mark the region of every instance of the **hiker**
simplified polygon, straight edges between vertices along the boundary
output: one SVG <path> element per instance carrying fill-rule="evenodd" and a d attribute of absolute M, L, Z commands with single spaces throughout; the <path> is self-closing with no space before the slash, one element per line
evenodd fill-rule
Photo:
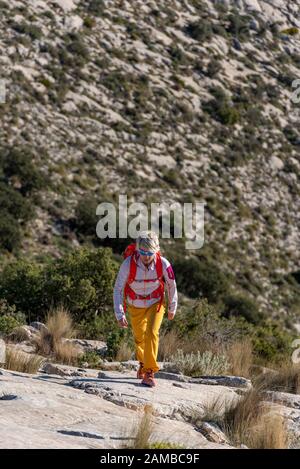
<path fill-rule="evenodd" d="M 129 325 L 125 316 L 127 307 L 132 326 L 136 350 L 136 357 L 139 362 L 139 367 L 137 373 L 137 378 L 142 379 L 142 384 L 148 386 L 155 386 L 154 373 L 159 371 L 157 360 L 159 337 L 159 330 L 165 311 L 165 295 L 164 282 L 166 283 L 168 292 L 168 319 L 173 320 L 177 307 L 177 291 L 174 273 L 170 262 L 165 258 L 161 256 L 158 237 L 154 231 L 145 231 L 140 233 L 135 243 L 129 244 L 124 253 L 124 260 L 120 267 L 114 287 L 114 309 L 116 318 L 120 327 L 125 328 Z"/>

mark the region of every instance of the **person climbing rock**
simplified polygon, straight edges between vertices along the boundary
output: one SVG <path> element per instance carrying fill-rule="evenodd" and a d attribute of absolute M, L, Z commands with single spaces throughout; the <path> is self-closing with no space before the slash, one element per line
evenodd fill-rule
<path fill-rule="evenodd" d="M 136 351 L 136 358 L 139 362 L 139 367 L 137 373 L 137 378 L 142 379 L 142 384 L 151 387 L 155 386 L 154 374 L 159 370 L 157 359 L 159 340 L 159 330 L 166 310 L 165 293 L 165 283 L 168 291 L 168 319 L 172 321 L 176 313 L 178 298 L 175 276 L 171 264 L 166 258 L 161 256 L 158 235 L 152 231 L 142 231 L 134 243 L 130 244 L 126 249 L 123 255 L 125 259 L 121 265 L 115 282 L 113 298 L 115 315 L 120 327 L 125 328 L 129 325 L 126 316 L 127 309 L 132 326 Z"/>

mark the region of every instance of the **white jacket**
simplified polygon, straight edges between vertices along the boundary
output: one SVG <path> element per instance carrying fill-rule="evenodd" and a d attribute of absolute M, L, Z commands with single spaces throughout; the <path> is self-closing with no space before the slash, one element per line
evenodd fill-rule
<path fill-rule="evenodd" d="M 130 285 L 130 286 L 134 292 L 140 295 L 147 296 L 159 287 L 159 280 L 151 282 L 144 282 L 145 279 L 153 279 L 157 278 L 155 263 L 153 260 L 148 267 L 144 265 L 139 256 L 137 257 L 137 265 L 136 278 Z M 114 310 L 116 318 L 119 320 L 124 316 L 123 300 L 124 294 L 124 289 L 130 270 L 130 263 L 131 255 L 122 262 L 115 283 L 113 296 L 114 302 Z M 169 312 L 176 313 L 178 299 L 176 283 L 174 273 L 170 262 L 165 258 L 161 256 L 163 270 L 163 274 L 166 284 L 168 293 L 169 305 Z M 148 307 L 157 302 L 158 298 L 144 299 L 137 299 L 133 300 L 127 296 L 127 303 L 137 307 L 143 308 Z"/>

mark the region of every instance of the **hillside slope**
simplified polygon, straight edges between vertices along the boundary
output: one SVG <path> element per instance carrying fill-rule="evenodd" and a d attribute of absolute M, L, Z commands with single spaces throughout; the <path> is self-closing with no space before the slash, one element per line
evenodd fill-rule
<path fill-rule="evenodd" d="M 0 133 L 1 151 L 30 149 L 35 166 L 50 179 L 48 184 L 41 188 L 35 216 L 25 227 L 21 251 L 27 255 L 44 252 L 59 255 L 62 250 L 78 246 L 78 237 L 69 223 L 79 200 L 86 195 L 92 196 L 98 203 L 110 197 L 117 201 L 118 193 L 127 193 L 131 201 L 206 202 L 205 255 L 214 260 L 224 271 L 233 273 L 241 290 L 247 290 L 270 315 L 299 313 L 299 285 L 288 274 L 299 270 L 299 175 L 300 171 L 299 152 L 300 138 L 299 109 L 291 99 L 293 91 L 292 82 L 299 77 L 300 59 L 299 49 L 300 1 L 269 0 L 205 1 L 192 0 L 159 1 L 57 0 L 52 1 L 34 0 L 26 2 L 0 0 L 0 78 L 6 82 L 6 104 L 0 104 Z"/>

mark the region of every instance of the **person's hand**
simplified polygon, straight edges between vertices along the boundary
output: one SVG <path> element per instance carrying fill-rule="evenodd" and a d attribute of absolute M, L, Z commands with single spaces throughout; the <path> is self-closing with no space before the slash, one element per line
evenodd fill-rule
<path fill-rule="evenodd" d="M 122 319 L 118 320 L 118 323 L 119 327 L 123 328 L 127 328 L 128 327 L 128 323 L 126 317 L 124 316 L 123 315 Z"/>
<path fill-rule="evenodd" d="M 168 318 L 169 320 L 173 320 L 175 315 L 175 312 L 170 312 L 169 310 L 168 314 Z"/>

